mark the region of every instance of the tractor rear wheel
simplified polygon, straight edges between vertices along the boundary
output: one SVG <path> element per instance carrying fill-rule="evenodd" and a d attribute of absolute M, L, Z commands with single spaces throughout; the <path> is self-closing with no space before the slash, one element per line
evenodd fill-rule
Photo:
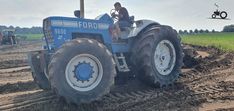
<path fill-rule="evenodd" d="M 114 79 L 116 75 L 115 64 L 112 55 L 106 47 L 102 44 L 95 40 L 90 39 L 80 38 L 81 39 L 76 39 L 66 43 L 53 55 L 51 62 L 49 65 L 49 76 L 51 83 L 52 88 L 59 96 L 63 98 L 69 103 L 73 103 L 77 104 L 82 103 L 88 103 L 101 98 L 105 94 L 109 93 L 111 87 L 114 83 Z"/>
<path fill-rule="evenodd" d="M 152 26 L 141 34 L 141 36 L 136 40 L 135 51 L 134 55 L 136 66 L 135 64 L 138 73 L 138 77 L 144 82 L 154 86 L 166 86 L 173 83 L 179 76 L 181 72 L 181 68 L 183 64 L 183 54 L 180 41 L 180 38 L 175 30 L 168 26 Z"/>

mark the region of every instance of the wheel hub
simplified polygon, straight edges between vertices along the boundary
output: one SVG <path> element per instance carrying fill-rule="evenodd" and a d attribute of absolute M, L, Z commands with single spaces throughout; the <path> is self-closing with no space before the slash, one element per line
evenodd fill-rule
<path fill-rule="evenodd" d="M 90 78 L 92 78 L 92 74 L 94 73 L 93 68 L 90 63 L 86 63 L 85 61 L 82 63 L 78 64 L 78 67 L 77 65 L 74 72 L 76 77 L 78 81 L 89 81 Z"/>
<path fill-rule="evenodd" d="M 171 73 L 175 65 L 176 56 L 175 49 L 173 45 L 170 41 L 166 40 L 161 41 L 157 46 L 154 54 L 154 59 L 155 67 L 160 74 L 163 75 L 167 75 Z"/>

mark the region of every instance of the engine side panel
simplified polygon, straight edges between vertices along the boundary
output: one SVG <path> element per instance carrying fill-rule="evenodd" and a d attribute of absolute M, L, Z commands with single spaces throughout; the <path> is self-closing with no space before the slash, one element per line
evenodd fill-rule
<path fill-rule="evenodd" d="M 61 17 L 50 17 L 44 20 L 44 34 L 46 38 L 47 46 L 47 47 L 49 50 L 54 49 L 56 49 L 62 46 L 64 43 L 73 39 L 77 37 L 73 37 L 73 36 L 78 34 L 85 35 L 83 34 L 97 35 L 101 36 L 104 43 L 105 44 L 111 44 L 112 41 L 111 36 L 109 32 L 109 28 L 112 24 L 113 26 L 113 22 L 110 18 L 109 21 L 107 15 L 103 15 L 94 20 L 88 19 L 75 18 Z"/>

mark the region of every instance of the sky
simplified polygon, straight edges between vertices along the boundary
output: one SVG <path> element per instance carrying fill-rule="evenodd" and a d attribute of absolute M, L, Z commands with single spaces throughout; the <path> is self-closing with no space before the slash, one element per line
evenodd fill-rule
<path fill-rule="evenodd" d="M 114 8 L 113 4 L 118 1 L 125 7 L 128 9 L 130 15 L 134 15 L 136 20 L 144 19 L 148 19 L 153 20 L 165 25 L 169 25 L 173 27 L 178 30 L 183 30 L 206 29 L 210 30 L 214 29 L 219 31 L 222 30 L 225 25 L 234 24 L 234 0 L 104 0 L 85 0 L 85 17 L 91 19 L 92 19 L 101 14 L 106 13 L 110 14 L 110 10 Z M 50 16 L 60 16 L 73 17 L 73 11 L 79 9 L 79 0 L 0 0 L 0 25 L 13 26 L 27 27 L 38 26 L 42 26 L 42 22 L 43 18 Z M 216 10 L 215 3 L 219 4 L 219 9 L 227 11 L 228 15 L 228 20 L 214 19 L 210 19 L 213 12 Z"/>

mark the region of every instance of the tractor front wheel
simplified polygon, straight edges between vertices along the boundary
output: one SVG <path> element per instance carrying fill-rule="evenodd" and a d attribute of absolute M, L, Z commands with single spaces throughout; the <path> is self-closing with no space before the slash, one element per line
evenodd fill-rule
<path fill-rule="evenodd" d="M 116 75 L 115 67 L 112 55 L 109 51 L 104 45 L 100 43 L 95 40 L 90 39 L 86 39 L 76 39 L 72 41 L 65 43 L 55 54 L 52 58 L 51 62 L 49 66 L 49 76 L 51 83 L 52 88 L 57 94 L 65 99 L 69 103 L 73 103 L 77 104 L 82 103 L 88 103 L 98 99 L 109 92 L 111 87 L 114 83 L 114 79 Z"/>

